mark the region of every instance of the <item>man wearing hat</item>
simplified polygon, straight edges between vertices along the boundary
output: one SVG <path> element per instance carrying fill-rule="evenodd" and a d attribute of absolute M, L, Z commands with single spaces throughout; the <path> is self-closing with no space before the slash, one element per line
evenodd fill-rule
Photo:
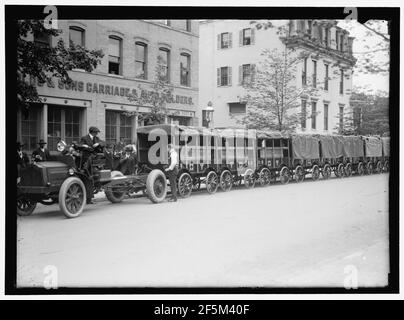
<path fill-rule="evenodd" d="M 37 162 L 42 161 L 49 161 L 51 157 L 49 152 L 47 148 L 45 148 L 46 143 L 47 144 L 42 138 L 38 143 L 39 146 L 40 147 L 33 151 L 32 155 L 32 159 Z"/>
<path fill-rule="evenodd" d="M 16 159 L 17 167 L 17 183 L 18 183 L 20 175 L 20 170 L 21 168 L 25 168 L 30 162 L 29 158 L 26 153 L 22 151 L 22 146 L 23 148 L 24 144 L 20 142 L 18 142 L 16 143 L 17 151 Z"/>
<path fill-rule="evenodd" d="M 81 138 L 81 144 L 85 145 L 89 147 L 95 148 L 101 145 L 102 147 L 102 142 L 100 138 L 99 139 L 98 134 L 100 131 L 97 127 L 91 126 L 89 129 L 89 134 L 86 135 Z"/>
<path fill-rule="evenodd" d="M 118 170 L 122 172 L 125 176 L 126 175 L 134 174 L 137 163 L 136 157 L 133 148 L 134 147 L 130 144 L 125 146 L 125 152 L 119 163 L 118 168 Z"/>

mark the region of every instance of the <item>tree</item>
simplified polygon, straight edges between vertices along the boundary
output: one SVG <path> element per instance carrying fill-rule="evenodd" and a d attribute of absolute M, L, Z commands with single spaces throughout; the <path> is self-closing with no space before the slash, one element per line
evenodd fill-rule
<path fill-rule="evenodd" d="M 296 68 L 307 56 L 307 52 L 301 50 L 298 52 L 285 46 L 283 50 L 274 49 L 270 50 L 266 49 L 261 53 L 262 59 L 252 76 L 251 80 L 243 83 L 246 93 L 240 100 L 246 104 L 247 109 L 246 116 L 237 121 L 249 128 L 293 132 L 300 125 L 302 121 L 311 116 L 309 109 L 301 110 L 301 99 L 306 96 L 311 97 L 315 96 L 318 91 L 313 85 L 312 79 L 307 79 L 307 85 L 297 86 L 298 81 Z"/>
<path fill-rule="evenodd" d="M 344 124 L 340 131 L 343 135 L 388 135 L 390 130 L 389 127 L 389 102 L 388 93 L 379 91 L 373 94 L 367 93 L 361 89 L 363 88 L 355 87 L 351 96 L 350 103 L 351 108 L 344 114 Z"/>
<path fill-rule="evenodd" d="M 132 116 L 136 115 L 147 124 L 158 124 L 165 123 L 168 115 L 167 103 L 173 103 L 173 85 L 169 83 L 167 72 L 167 62 L 160 56 L 158 56 L 157 63 L 155 70 L 155 79 L 150 89 L 148 90 L 143 89 L 140 85 L 138 86 L 140 94 L 132 95 L 128 97 L 129 101 L 140 106 L 150 106 L 150 112 L 145 113 L 141 113 L 129 111 L 125 111 L 126 116 Z"/>
<path fill-rule="evenodd" d="M 28 39 L 28 35 L 33 35 L 34 38 L 41 37 L 45 38 L 59 36 L 62 31 L 53 29 L 46 29 L 41 21 L 37 20 L 17 20 L 17 27 L 17 104 L 23 111 L 27 112 L 31 103 L 41 103 L 34 81 L 44 83 L 52 81 L 52 77 L 60 78 L 65 83 L 70 83 L 72 80 L 67 72 L 75 68 L 82 69 L 88 72 L 93 71 L 100 62 L 103 55 L 102 50 L 90 50 L 70 42 L 69 46 L 66 46 L 63 40 L 59 39 L 55 47 L 49 45 L 36 43 Z"/>

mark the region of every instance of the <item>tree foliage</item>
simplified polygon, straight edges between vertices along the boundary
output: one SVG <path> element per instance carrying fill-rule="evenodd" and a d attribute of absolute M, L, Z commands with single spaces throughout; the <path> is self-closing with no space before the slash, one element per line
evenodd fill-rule
<path fill-rule="evenodd" d="M 296 76 L 297 72 L 297 66 L 302 63 L 304 58 L 307 57 L 307 53 L 303 51 L 297 51 L 285 47 L 283 50 L 273 49 L 272 50 L 264 49 L 261 54 L 262 58 L 253 74 L 251 81 L 245 82 L 243 86 L 247 92 L 240 100 L 246 103 L 247 107 L 246 115 L 242 119 L 238 119 L 238 122 L 250 128 L 292 132 L 298 127 L 305 118 L 309 118 L 311 115 L 308 105 L 304 113 L 301 109 L 301 101 L 302 97 L 315 97 L 318 93 L 318 89 L 314 87 L 310 77 L 307 77 L 307 85 L 303 86 L 297 85 L 299 80 Z"/>
<path fill-rule="evenodd" d="M 34 84 L 36 81 L 41 83 L 50 82 L 53 76 L 59 78 L 65 83 L 69 83 L 72 81 L 69 75 L 69 71 L 76 68 L 83 69 L 88 72 L 93 71 L 100 62 L 103 55 L 102 50 L 90 50 L 70 42 L 67 47 L 63 40 L 59 39 L 56 46 L 36 43 L 28 38 L 29 36 L 40 37 L 56 37 L 60 35 L 62 31 L 53 29 L 46 29 L 41 21 L 37 20 L 21 20 L 16 21 L 18 38 L 17 39 L 17 105 L 27 112 L 30 103 L 41 102 L 38 96 L 37 90 Z"/>

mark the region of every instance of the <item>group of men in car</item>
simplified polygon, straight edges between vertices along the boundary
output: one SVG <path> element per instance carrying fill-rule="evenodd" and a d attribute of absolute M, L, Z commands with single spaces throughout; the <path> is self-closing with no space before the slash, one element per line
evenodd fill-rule
<path fill-rule="evenodd" d="M 126 145 L 123 150 L 116 152 L 113 144 L 107 144 L 98 137 L 99 129 L 93 126 L 89 128 L 89 133 L 80 139 L 80 144 L 84 147 L 95 149 L 97 149 L 101 152 L 103 152 L 106 160 L 105 168 L 107 169 L 120 171 L 125 175 L 134 174 L 137 167 L 136 146 L 133 144 Z M 173 145 L 171 143 L 168 147 L 169 155 L 169 166 L 165 170 L 170 183 L 172 197 L 168 201 L 177 201 L 177 186 L 178 164 L 178 155 Z M 52 160 L 51 156 L 47 148 L 45 147 L 47 143 L 42 139 L 38 143 L 39 147 L 33 151 L 31 158 L 35 162 Z M 23 152 L 23 143 L 17 142 L 17 183 L 19 182 L 20 170 L 28 165 L 31 161 L 25 152 Z M 92 204 L 93 193 L 89 190 L 92 190 L 92 184 L 86 185 L 87 193 L 87 203 Z M 92 154 L 84 149 L 82 153 L 83 163 L 87 162 L 91 155 Z"/>

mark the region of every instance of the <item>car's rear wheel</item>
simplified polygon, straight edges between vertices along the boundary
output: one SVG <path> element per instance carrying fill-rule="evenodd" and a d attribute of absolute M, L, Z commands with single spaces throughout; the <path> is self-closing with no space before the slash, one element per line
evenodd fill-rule
<path fill-rule="evenodd" d="M 193 182 L 192 178 L 190 174 L 186 172 L 185 172 L 181 174 L 178 180 L 178 193 L 180 197 L 185 198 L 189 197 L 191 195 L 193 187 Z"/>
<path fill-rule="evenodd" d="M 290 172 L 288 168 L 287 167 L 283 167 L 280 172 L 279 176 L 280 178 L 280 182 L 283 184 L 288 184 L 290 180 Z"/>
<path fill-rule="evenodd" d="M 223 192 L 224 191 L 230 191 L 232 187 L 233 183 L 233 178 L 231 173 L 229 170 L 225 170 L 221 173 L 220 178 L 220 186 Z"/>
<path fill-rule="evenodd" d="M 125 196 L 125 192 L 123 191 L 118 191 L 120 187 L 122 187 L 123 186 L 118 184 L 111 187 L 107 187 L 105 191 L 105 194 L 108 200 L 112 203 L 117 203 L 121 202 L 124 198 Z M 123 177 L 124 176 L 122 172 L 118 171 L 112 171 L 111 174 L 111 178 L 119 177 Z"/>
<path fill-rule="evenodd" d="M 146 184 L 147 195 L 150 200 L 154 203 L 158 203 L 163 202 L 165 198 L 167 193 L 167 179 L 165 175 L 162 171 L 158 169 L 154 169 L 149 173 L 147 177 Z"/>
<path fill-rule="evenodd" d="M 315 164 L 314 166 L 313 164 L 311 175 L 312 175 L 312 179 L 313 181 L 317 181 L 319 179 L 320 175 L 320 171 L 319 166 Z"/>
<path fill-rule="evenodd" d="M 324 179 L 326 180 L 330 178 L 332 172 L 331 170 L 331 166 L 329 164 L 325 164 L 323 168 L 322 169 L 322 174 Z"/>
<path fill-rule="evenodd" d="M 214 171 L 210 171 L 207 176 L 206 179 L 206 189 L 209 194 L 213 194 L 217 191 L 219 184 L 219 179 L 217 173 Z"/>
<path fill-rule="evenodd" d="M 37 203 L 31 199 L 25 196 L 26 195 L 22 195 L 18 197 L 17 198 L 17 214 L 20 216 L 28 216 L 32 214 L 35 209 L 37 205 Z"/>
<path fill-rule="evenodd" d="M 244 176 L 244 186 L 249 189 L 252 188 L 254 188 L 256 181 L 255 176 L 254 178 L 254 173 L 252 169 L 247 169 Z"/>
<path fill-rule="evenodd" d="M 74 177 L 70 177 L 64 181 L 60 189 L 59 194 L 59 205 L 60 209 L 67 218 L 74 218 L 79 216 L 82 212 L 85 206 L 86 200 L 86 190 L 84 184 L 80 178 Z"/>
<path fill-rule="evenodd" d="M 264 167 L 265 168 L 262 168 L 259 174 L 259 182 L 262 187 L 269 185 L 271 180 L 271 173 L 269 169 Z"/>

